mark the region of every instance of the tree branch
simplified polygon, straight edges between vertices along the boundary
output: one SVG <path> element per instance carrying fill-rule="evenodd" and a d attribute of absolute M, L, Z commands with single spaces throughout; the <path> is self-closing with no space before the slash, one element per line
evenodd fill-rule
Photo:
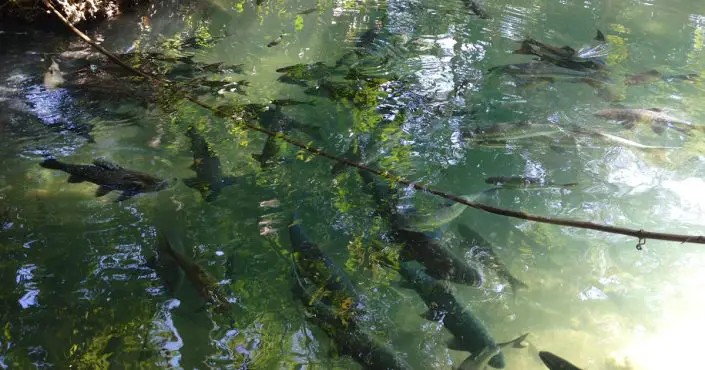
<path fill-rule="evenodd" d="M 630 236 L 638 238 L 637 250 L 641 247 L 647 239 L 670 241 L 689 243 L 705 244 L 705 236 L 699 235 L 687 235 L 655 232 L 638 229 L 623 228 L 590 222 L 528 214 L 524 212 L 511 210 L 468 201 L 458 196 L 440 191 L 423 184 L 411 181 L 392 174 L 388 171 L 374 168 L 331 154 L 313 146 L 294 140 L 280 133 L 241 120 L 239 124 L 248 129 L 266 134 L 286 142 L 309 152 L 374 174 L 394 182 L 400 183 L 431 194 L 487 212 L 499 215 L 531 221 L 562 226 L 594 230 L 609 233 Z M 75 27 L 47 0 L 43 0 L 48 9 L 52 12 L 78 36 L 118 65 L 136 75 L 155 83 L 171 89 L 175 89 L 170 82 L 151 76 L 128 65 Z M 185 98 L 195 104 L 213 112 L 218 116 L 230 118 L 228 114 L 211 105 L 205 103 L 186 93 Z"/>

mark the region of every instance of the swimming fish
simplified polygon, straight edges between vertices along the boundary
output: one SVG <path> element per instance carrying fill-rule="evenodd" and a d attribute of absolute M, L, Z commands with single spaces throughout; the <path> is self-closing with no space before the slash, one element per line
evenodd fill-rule
<path fill-rule="evenodd" d="M 125 169 L 115 164 L 102 159 L 95 159 L 91 165 L 81 165 L 64 163 L 54 159 L 47 159 L 39 164 L 45 168 L 64 171 L 69 174 L 68 183 L 80 183 L 86 181 L 99 185 L 99 187 L 96 192 L 96 197 L 101 197 L 113 191 L 123 191 L 116 201 L 124 201 L 140 193 L 155 192 L 165 189 L 169 184 L 167 181 L 141 172 Z"/>
<path fill-rule="evenodd" d="M 471 245 L 470 250 L 474 258 L 478 259 L 481 263 L 494 271 L 499 276 L 507 281 L 509 285 L 515 293 L 519 289 L 524 289 L 529 288 L 525 283 L 514 276 L 509 270 L 496 253 L 490 242 L 485 239 L 477 232 L 462 224 L 458 224 L 458 230 L 462 237 Z"/>
<path fill-rule="evenodd" d="M 556 184 L 557 183 L 549 182 L 542 178 L 518 176 L 495 176 L 493 177 L 489 177 L 485 179 L 485 183 L 506 188 L 539 188 L 562 187 L 573 187 L 577 185 L 577 183 Z"/>
<path fill-rule="evenodd" d="M 224 176 L 221 166 L 220 160 L 206 140 L 194 127 L 190 127 L 187 134 L 191 140 L 191 150 L 193 154 L 193 162 L 190 168 L 197 173 L 195 177 L 182 180 L 189 187 L 198 190 L 206 201 L 212 201 L 216 199 L 223 188 L 232 185 L 236 183 L 236 178 L 229 176 Z"/>

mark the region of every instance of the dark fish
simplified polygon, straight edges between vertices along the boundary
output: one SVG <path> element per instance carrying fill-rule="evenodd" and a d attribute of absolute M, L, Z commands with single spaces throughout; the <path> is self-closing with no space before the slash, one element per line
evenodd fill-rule
<path fill-rule="evenodd" d="M 446 247 L 441 244 L 439 239 L 426 232 L 419 232 L 397 227 L 393 223 L 392 227 L 395 238 L 397 242 L 403 243 L 403 248 L 400 254 L 401 259 L 407 261 L 416 260 L 423 264 L 426 269 L 426 273 L 436 279 L 446 280 L 475 287 L 480 287 L 484 282 L 484 278 L 481 272 L 476 268 L 470 265 L 462 258 Z"/>
<path fill-rule="evenodd" d="M 532 55 L 538 56 L 542 60 L 566 68 L 577 70 L 598 70 L 606 68 L 606 63 L 599 58 L 584 56 L 595 52 L 604 50 L 604 46 L 600 46 L 586 51 L 579 52 L 568 46 L 559 47 L 543 43 L 533 39 L 526 39 L 522 41 L 520 48 L 513 53 Z M 595 39 L 604 39 L 604 35 L 598 29 L 598 34 Z"/>
<path fill-rule="evenodd" d="M 327 65 L 321 62 L 317 62 L 312 64 L 299 64 L 283 67 L 276 70 L 278 73 L 282 73 L 294 80 L 307 81 L 320 80 L 326 78 L 335 72 L 335 68 L 327 66 Z"/>
<path fill-rule="evenodd" d="M 396 370 L 411 369 L 410 365 L 402 358 L 395 353 L 394 349 L 385 345 L 375 338 L 368 332 L 359 327 L 357 319 L 348 317 L 345 307 L 342 308 L 326 304 L 316 299 L 317 295 L 299 283 L 293 286 L 294 295 L 299 298 L 309 313 L 308 320 L 317 325 L 335 344 L 338 351 L 354 359 L 365 369 L 380 370 Z"/>
<path fill-rule="evenodd" d="M 463 2 L 467 8 L 473 12 L 476 15 L 483 19 L 491 19 L 491 16 L 489 14 L 477 1 L 473 0 L 463 0 Z"/>
<path fill-rule="evenodd" d="M 536 188 L 559 187 L 572 187 L 577 185 L 577 183 L 558 184 L 546 181 L 545 179 L 541 178 L 518 176 L 497 176 L 493 177 L 485 178 L 485 183 L 498 186 L 510 188 Z"/>
<path fill-rule="evenodd" d="M 580 370 L 580 369 L 566 360 L 558 356 L 546 351 L 539 352 L 539 356 L 546 366 L 551 370 Z"/>
<path fill-rule="evenodd" d="M 267 47 L 271 47 L 275 46 L 279 44 L 283 41 L 284 34 L 280 34 L 279 36 L 267 44 Z"/>
<path fill-rule="evenodd" d="M 296 14 L 304 15 L 307 15 L 312 13 L 320 11 L 320 9 L 316 7 L 308 9 L 302 11 Z"/>
<path fill-rule="evenodd" d="M 494 271 L 497 275 L 506 280 L 515 293 L 518 289 L 525 289 L 529 287 L 524 282 L 513 276 L 509 270 L 496 253 L 489 242 L 476 232 L 465 225 L 460 224 L 457 226 L 461 236 L 467 240 L 471 245 L 470 250 L 474 258 L 477 258 L 481 263 Z"/>
<path fill-rule="evenodd" d="M 223 188 L 235 184 L 237 179 L 231 176 L 224 176 L 222 170 L 220 161 L 213 151 L 204 137 L 200 135 L 194 127 L 190 127 L 187 134 L 191 140 L 191 150 L 193 154 L 193 163 L 190 168 L 196 172 L 196 177 L 183 180 L 186 185 L 201 192 L 202 197 L 207 201 L 211 201 L 215 200 Z"/>
<path fill-rule="evenodd" d="M 380 214 L 389 219 L 392 230 L 394 240 L 404 245 L 400 255 L 401 260 L 416 260 L 423 264 L 428 274 L 435 278 L 478 287 L 483 284 L 483 277 L 480 272 L 450 250 L 441 244 L 439 240 L 428 233 L 409 230 L 405 228 L 408 223 L 407 218 L 396 211 L 396 196 L 389 191 L 389 187 L 377 184 L 372 175 L 364 171 L 359 171 L 365 185 L 365 189 L 370 189 L 377 201 Z"/>
<path fill-rule="evenodd" d="M 540 61 L 531 61 L 533 62 L 503 65 L 490 68 L 487 72 L 500 72 L 508 74 L 526 77 L 546 77 L 559 78 L 563 77 L 584 78 L 591 77 L 593 74 L 587 71 L 581 71 L 563 67 Z"/>
<path fill-rule="evenodd" d="M 311 242 L 304 232 L 301 226 L 301 221 L 295 214 L 292 222 L 289 226 L 289 232 L 294 260 L 297 268 L 300 272 L 302 277 L 310 281 L 315 286 L 319 288 L 325 288 L 323 294 L 327 301 L 335 307 L 339 307 L 345 304 L 348 308 L 357 306 L 358 296 L 356 290 L 352 281 L 346 273 L 328 256 L 316 245 Z"/>
<path fill-rule="evenodd" d="M 96 196 L 100 197 L 105 195 L 112 191 L 123 191 L 116 201 L 123 201 L 141 193 L 156 192 L 165 189 L 169 184 L 167 181 L 147 174 L 131 170 L 125 169 L 113 163 L 100 159 L 95 159 L 91 165 L 80 165 L 64 163 L 54 159 L 48 159 L 40 163 L 42 167 L 50 169 L 60 170 L 69 174 L 68 183 L 80 183 L 86 181 L 99 185 L 99 187 L 96 192 Z"/>
<path fill-rule="evenodd" d="M 279 82 L 292 85 L 297 85 L 302 87 L 307 88 L 309 87 L 306 81 L 307 80 L 297 79 L 285 74 L 278 77 L 277 80 Z"/>
<path fill-rule="evenodd" d="M 200 296 L 213 305 L 220 312 L 230 310 L 230 304 L 220 291 L 218 282 L 204 269 L 182 253 L 173 248 L 167 236 L 161 232 L 157 232 L 156 246 L 157 252 L 170 256 L 182 270 L 197 290 Z"/>
<path fill-rule="evenodd" d="M 670 126 L 679 131 L 684 133 L 688 133 L 694 128 L 691 122 L 668 115 L 658 108 L 643 109 L 633 108 L 613 108 L 597 111 L 595 116 L 612 120 L 619 121 L 626 127 L 631 127 L 637 123 L 652 123 L 652 129 L 656 132 L 662 132 L 665 128 Z"/>
<path fill-rule="evenodd" d="M 281 107 L 287 105 L 294 105 L 300 103 L 292 101 L 283 100 L 274 102 L 268 106 L 252 105 L 247 109 L 254 113 L 258 118 L 262 126 L 276 132 L 287 132 L 292 129 L 296 129 L 302 131 L 312 138 L 318 141 L 323 141 L 320 131 L 320 127 L 306 124 L 287 116 L 281 111 Z M 261 154 L 253 154 L 252 157 L 260 163 L 262 168 L 268 167 L 278 160 L 281 155 L 281 151 L 282 145 L 281 141 L 269 135 L 266 141 Z M 285 104 L 274 104 L 280 102 Z"/>
<path fill-rule="evenodd" d="M 661 80 L 670 81 L 676 80 L 691 81 L 695 79 L 700 76 L 697 74 L 677 74 L 665 75 L 654 69 L 635 74 L 630 75 L 629 74 L 625 80 L 625 85 L 639 85 L 651 83 Z"/>
<path fill-rule="evenodd" d="M 399 272 L 406 282 L 408 287 L 414 289 L 426 304 L 429 310 L 422 317 L 434 321 L 441 321 L 446 329 L 454 336 L 454 340 L 449 344 L 449 348 L 456 350 L 470 352 L 473 359 L 477 357 L 485 348 L 494 348 L 499 347 L 481 320 L 459 303 L 447 283 L 443 283 L 432 278 L 420 268 L 414 267 L 409 262 L 402 262 L 399 267 Z M 488 361 L 490 366 L 501 369 L 505 367 L 505 360 L 503 355 L 500 351 Z"/>

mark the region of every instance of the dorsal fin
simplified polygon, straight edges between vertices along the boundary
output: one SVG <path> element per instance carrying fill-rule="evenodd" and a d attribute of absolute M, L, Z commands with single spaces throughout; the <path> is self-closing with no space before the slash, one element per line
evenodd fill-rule
<path fill-rule="evenodd" d="M 92 163 L 96 166 L 101 167 L 107 170 L 118 170 L 122 169 L 120 166 L 103 158 L 96 158 L 98 159 L 94 159 Z"/>

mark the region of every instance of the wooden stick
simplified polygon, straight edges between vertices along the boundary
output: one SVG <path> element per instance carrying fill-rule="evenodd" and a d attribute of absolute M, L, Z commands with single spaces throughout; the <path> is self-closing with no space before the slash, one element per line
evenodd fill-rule
<path fill-rule="evenodd" d="M 655 232 L 638 229 L 623 228 L 590 222 L 529 214 L 524 212 L 511 210 L 468 201 L 458 196 L 440 191 L 421 183 L 414 182 L 392 174 L 388 171 L 374 168 L 331 154 L 313 146 L 290 138 L 280 133 L 241 120 L 239 124 L 248 129 L 259 132 L 286 142 L 309 152 L 374 174 L 394 182 L 400 183 L 431 194 L 487 212 L 499 215 L 542 223 L 592 230 L 615 234 L 619 234 L 638 238 L 637 250 L 641 248 L 647 239 L 670 241 L 689 243 L 705 244 L 705 236 L 699 235 L 689 235 Z M 102 53 L 112 61 L 134 74 L 160 85 L 173 89 L 171 83 L 147 74 L 126 64 L 75 27 L 47 0 L 43 0 L 48 9 L 52 12 L 75 33 L 82 39 Z M 209 110 L 222 117 L 229 117 L 226 113 L 187 94 L 183 97 L 195 104 Z"/>

